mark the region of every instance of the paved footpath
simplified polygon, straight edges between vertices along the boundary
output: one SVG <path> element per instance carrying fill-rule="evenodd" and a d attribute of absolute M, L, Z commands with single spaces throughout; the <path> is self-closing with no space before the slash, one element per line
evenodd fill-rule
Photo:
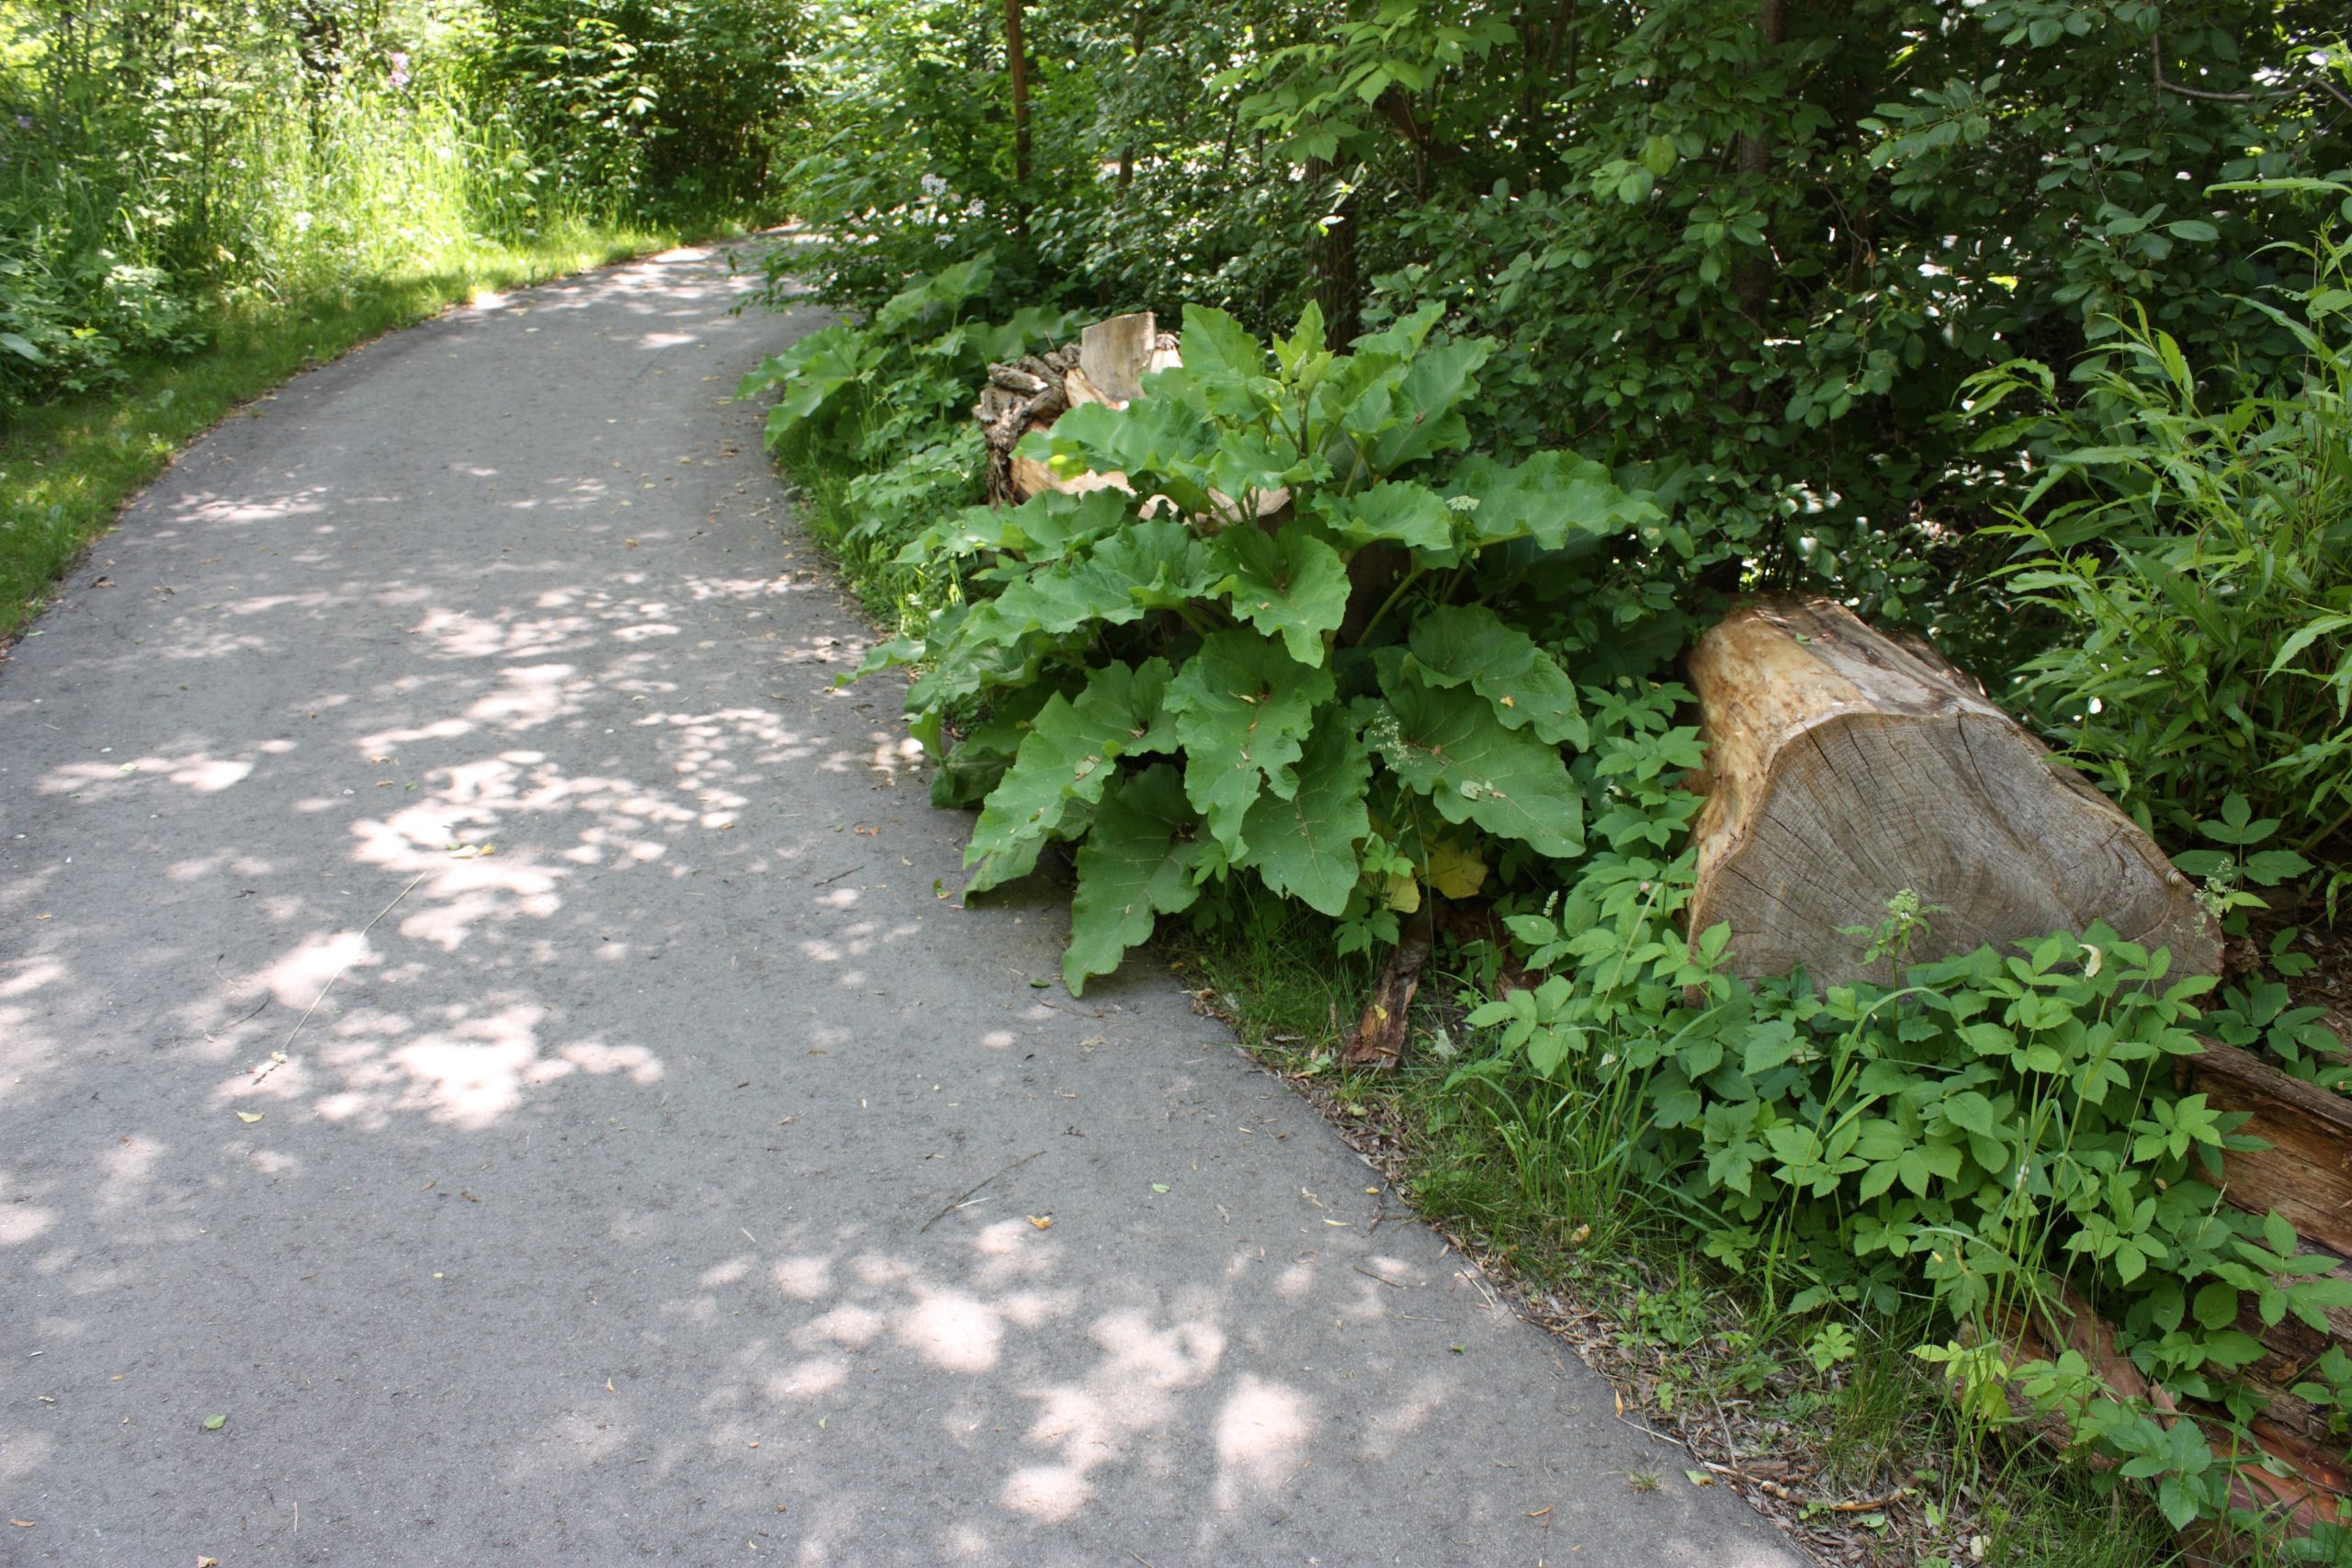
<path fill-rule="evenodd" d="M 956 909 L 964 817 L 932 811 L 887 681 L 836 690 L 866 635 L 790 517 L 757 443 L 761 412 L 725 401 L 741 373 L 820 319 L 732 310 L 752 289 L 719 251 L 685 250 L 458 311 L 304 377 L 203 440 L 132 508 L 0 671 L 0 1564 L 1560 1564 L 1787 1568 L 1780 1536 L 1730 1495 L 1685 1483 L 1677 1451 L 1616 1419 L 1607 1386 L 1489 1294 L 1301 1101 L 1142 962 L 1074 1002 L 1052 977 L 1064 921 L 1051 899 Z"/>

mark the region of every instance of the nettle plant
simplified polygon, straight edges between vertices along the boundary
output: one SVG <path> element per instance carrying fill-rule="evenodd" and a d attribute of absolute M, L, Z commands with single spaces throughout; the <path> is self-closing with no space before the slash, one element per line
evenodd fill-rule
<path fill-rule="evenodd" d="M 1512 861 L 1575 859 L 1585 852 L 1583 801 L 1563 750 L 1587 744 L 1588 717 L 1556 637 L 1542 641 L 1513 611 L 1515 595 L 1626 529 L 1658 527 L 1664 514 L 1599 466 L 1564 451 L 1510 466 L 1472 456 L 1462 408 L 1492 346 L 1484 340 L 1431 343 L 1435 307 L 1335 352 L 1311 306 L 1291 336 L 1263 344 L 1221 311 L 1193 307 L 1184 313 L 1183 366 L 1156 374 L 1128 407 L 1080 406 L 1023 447 L 1064 475 L 1121 472 L 1131 488 L 1044 493 L 1012 510 L 968 509 L 908 547 L 908 558 L 974 558 L 973 596 L 868 661 L 927 665 L 907 699 L 918 737 L 941 761 L 934 798 L 983 806 L 967 854 L 975 893 L 1030 873 L 1048 841 L 1075 841 L 1077 882 L 1063 977 L 1073 992 L 1237 873 L 1341 921 L 1344 948 L 1391 939 L 1428 889 L 1464 896 Z"/>

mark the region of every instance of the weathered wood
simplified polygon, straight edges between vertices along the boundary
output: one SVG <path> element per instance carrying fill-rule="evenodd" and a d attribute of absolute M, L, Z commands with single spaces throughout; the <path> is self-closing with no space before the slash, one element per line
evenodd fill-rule
<path fill-rule="evenodd" d="M 1430 952 L 1434 931 L 1432 898 L 1425 898 L 1419 908 L 1405 919 L 1397 945 L 1387 959 L 1359 1022 L 1339 1055 L 1343 1066 L 1380 1071 L 1392 1070 L 1400 1061 L 1408 1037 L 1409 1010 Z"/>
<path fill-rule="evenodd" d="M 2339 1257 L 2352 1258 L 2352 1100 L 2290 1076 L 2245 1051 L 2209 1042 L 2202 1055 L 2180 1059 L 2179 1071 L 2186 1089 L 2206 1094 L 2212 1108 L 2250 1112 L 2242 1133 L 2267 1141 L 2269 1149 L 2230 1152 L 2224 1164 L 2224 1198 L 2233 1205 L 2257 1213 L 2274 1210 L 2295 1227 L 2300 1236 Z"/>
<path fill-rule="evenodd" d="M 1775 599 L 1742 607 L 1702 637 L 1689 658 L 1689 675 L 1702 709 L 1708 799 L 1694 829 L 1699 867 L 1689 922 L 1694 931 L 1729 921 L 1731 967 L 1748 978 L 1783 974 L 1802 964 L 1819 983 L 1887 977 L 1886 964 L 1862 965 L 1860 940 L 1843 931 L 1879 925 L 1889 898 L 1908 888 L 1928 908 L 1929 931 L 1910 952 L 1915 960 L 2011 944 L 2103 919 L 2126 940 L 2171 949 L 2175 975 L 2216 971 L 2221 936 L 2192 886 L 2120 810 L 1994 705 L 1970 679 L 1928 648 L 1876 632 L 1834 601 Z"/>
<path fill-rule="evenodd" d="M 1024 499 L 1043 485 L 1033 483 L 1023 490 L 1012 449 L 1031 430 L 1048 428 L 1069 405 L 1065 378 L 1077 363 L 1078 350 L 1071 345 L 1010 364 L 992 365 L 972 415 L 982 430 L 988 455 L 987 489 L 990 502 L 1000 503 Z M 1040 465 L 1029 466 L 1042 473 Z"/>
<path fill-rule="evenodd" d="M 974 416 L 982 427 L 989 454 L 989 495 L 993 503 L 1017 503 L 1047 490 L 1077 494 L 1102 488 L 1130 489 L 1125 474 L 1088 472 L 1065 478 L 1015 450 L 1024 435 L 1048 429 L 1067 409 L 1094 402 L 1118 408 L 1139 394 L 1142 376 L 1182 364 L 1176 336 L 1158 332 L 1150 311 L 1109 319 L 1084 329 L 1080 342 L 1010 365 L 992 365 Z M 1261 515 L 1270 510 L 1261 497 Z"/>
<path fill-rule="evenodd" d="M 1148 311 L 1114 317 L 1084 328 L 1080 337 L 1080 368 L 1107 401 L 1121 405 L 1141 395 L 1140 378 L 1150 369 L 1159 341 L 1154 314 Z"/>

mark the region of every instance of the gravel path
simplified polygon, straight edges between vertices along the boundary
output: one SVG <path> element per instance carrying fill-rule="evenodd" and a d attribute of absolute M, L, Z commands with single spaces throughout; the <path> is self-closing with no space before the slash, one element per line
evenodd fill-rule
<path fill-rule="evenodd" d="M 758 446 L 759 411 L 725 401 L 742 371 L 820 319 L 730 310 L 750 289 L 719 250 L 685 250 L 459 311 L 308 375 L 203 440 L 136 503 L 0 672 L 0 1563 L 483 1563 L 1563 1564 L 1782 1568 L 1781 1538 L 1729 1495 L 1686 1484 L 1676 1451 L 1616 1419 L 1606 1385 L 1504 1309 L 1283 1084 L 1255 1068 L 1147 962 L 1075 1002 L 1052 983 L 1064 917 L 1049 900 L 956 909 L 963 818 L 931 810 L 888 682 L 835 689 L 865 635 L 790 515 Z"/>

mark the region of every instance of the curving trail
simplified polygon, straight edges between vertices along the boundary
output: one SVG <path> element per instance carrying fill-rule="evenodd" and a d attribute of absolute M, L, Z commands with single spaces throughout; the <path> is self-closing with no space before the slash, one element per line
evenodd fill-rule
<path fill-rule="evenodd" d="M 742 371 L 820 318 L 728 311 L 750 288 L 718 250 L 684 250 L 456 313 L 310 374 L 203 440 L 138 502 L 0 672 L 0 1564 L 622 1563 L 982 1564 L 1518 1563 L 1762 1568 L 1795 1559 L 1734 1496 L 1683 1484 L 1676 1453 L 1614 1419 L 1606 1386 L 1487 1295 L 1430 1231 L 1390 1216 L 1356 1156 L 1145 963 L 1077 1003 L 1052 985 L 1062 923 L 1051 900 L 959 911 L 933 889 L 957 884 L 963 818 L 930 810 L 887 683 L 835 690 L 865 636 L 791 520 L 758 446 L 759 411 L 723 401 Z"/>

